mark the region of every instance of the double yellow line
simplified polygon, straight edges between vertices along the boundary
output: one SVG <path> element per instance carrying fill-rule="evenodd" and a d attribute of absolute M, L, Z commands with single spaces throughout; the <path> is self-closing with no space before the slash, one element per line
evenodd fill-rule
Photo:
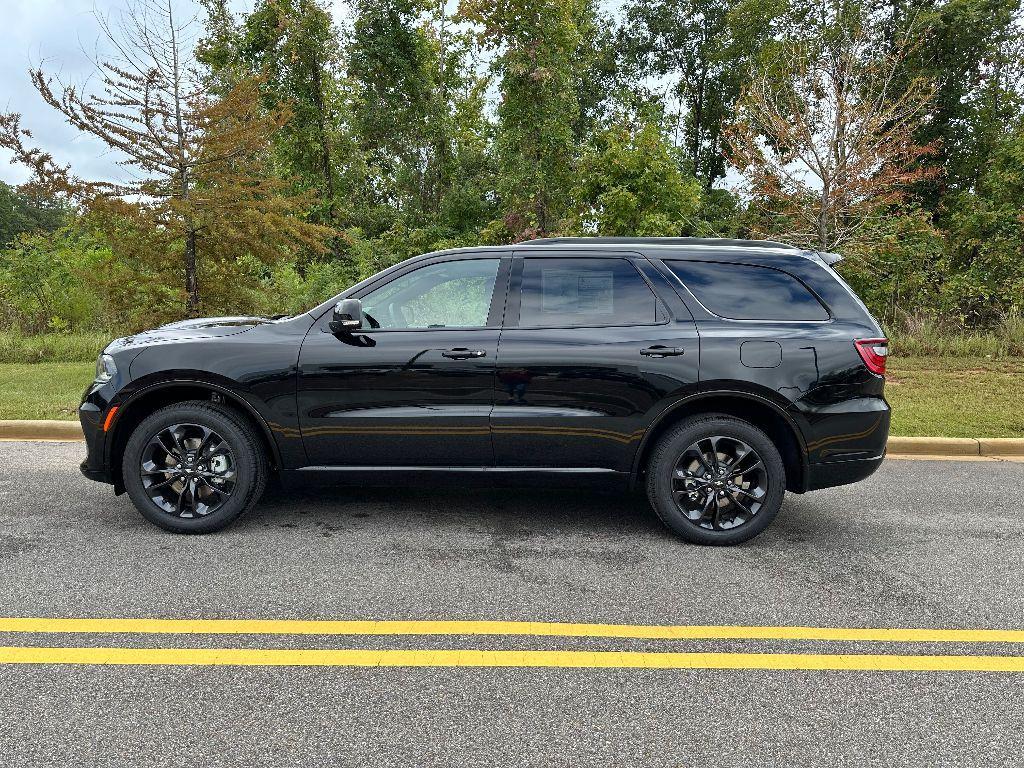
<path fill-rule="evenodd" d="M 554 650 L 449 650 L 74 647 L 0 646 L 0 664 L 86 664 L 153 665 L 502 667 L 814 670 L 1024 672 L 1024 656 L 868 654 L 673 652 Z M 1024 630 L 977 629 L 855 628 L 765 626 L 664 626 L 570 623 L 482 621 L 367 621 L 49 618 L 0 618 L 0 633 L 72 634 L 83 633 L 199 635 L 444 636 L 517 636 L 654 640 L 730 640 L 913 643 L 1024 644 Z"/>

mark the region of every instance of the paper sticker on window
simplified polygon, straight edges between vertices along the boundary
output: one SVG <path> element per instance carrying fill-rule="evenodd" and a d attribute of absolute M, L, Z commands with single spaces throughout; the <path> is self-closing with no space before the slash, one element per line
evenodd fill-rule
<path fill-rule="evenodd" d="M 567 313 L 614 314 L 613 298 L 614 279 L 612 271 L 590 271 L 583 273 L 573 270 L 544 269 L 542 275 L 543 311 L 548 312 Z"/>

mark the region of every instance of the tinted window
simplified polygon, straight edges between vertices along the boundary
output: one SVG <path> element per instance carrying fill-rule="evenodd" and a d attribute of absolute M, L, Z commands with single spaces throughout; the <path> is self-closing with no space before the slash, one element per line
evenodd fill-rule
<path fill-rule="evenodd" d="M 465 328 L 486 326 L 500 259 L 474 259 L 444 262 L 425 266 L 403 275 L 362 297 L 365 328 L 441 328 L 448 327 Z"/>
<path fill-rule="evenodd" d="M 746 320 L 827 320 L 828 313 L 818 300 L 796 279 L 788 274 L 771 268 L 711 262 L 665 261 L 667 265 L 706 308 L 721 317 Z"/>
<path fill-rule="evenodd" d="M 519 327 L 546 327 L 652 324 L 658 321 L 657 299 L 634 266 L 624 259 L 568 259 L 526 258 L 524 262 Z"/>

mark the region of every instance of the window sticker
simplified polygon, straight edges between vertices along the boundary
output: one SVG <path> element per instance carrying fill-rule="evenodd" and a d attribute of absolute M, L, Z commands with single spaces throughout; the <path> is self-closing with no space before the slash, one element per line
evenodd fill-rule
<path fill-rule="evenodd" d="M 604 315 L 614 314 L 613 290 L 614 286 L 614 273 L 610 271 L 589 271 L 582 273 L 577 270 L 553 269 L 543 269 L 542 276 L 543 311 L 559 313 L 582 313 Z"/>

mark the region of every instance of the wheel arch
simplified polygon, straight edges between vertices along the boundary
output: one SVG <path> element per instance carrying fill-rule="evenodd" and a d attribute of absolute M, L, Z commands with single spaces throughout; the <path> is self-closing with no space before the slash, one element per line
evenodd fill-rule
<path fill-rule="evenodd" d="M 265 419 L 249 401 L 228 387 L 202 379 L 174 379 L 151 384 L 133 393 L 118 405 L 118 412 L 113 424 L 112 434 L 107 440 L 107 463 L 114 481 L 115 491 L 119 493 L 124 489 L 121 467 L 124 450 L 133 431 L 145 418 L 160 408 L 177 403 L 192 400 L 211 401 L 229 410 L 248 423 L 260 439 L 261 446 L 271 465 L 271 470 L 282 467 L 279 447 Z"/>
<path fill-rule="evenodd" d="M 807 452 L 801 431 L 790 415 L 767 398 L 746 392 L 723 390 L 698 394 L 679 401 L 666 408 L 647 429 L 637 450 L 631 474 L 631 487 L 637 487 L 643 478 L 651 451 L 663 434 L 681 421 L 692 416 L 711 413 L 720 413 L 740 418 L 762 429 L 779 449 L 786 472 L 786 489 L 799 493 L 805 492 L 808 474 Z"/>

